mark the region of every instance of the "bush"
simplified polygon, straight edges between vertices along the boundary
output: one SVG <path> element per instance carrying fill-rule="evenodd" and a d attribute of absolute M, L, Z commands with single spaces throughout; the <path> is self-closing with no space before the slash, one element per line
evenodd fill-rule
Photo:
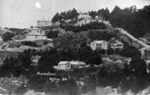
<path fill-rule="evenodd" d="M 4 42 L 9 41 L 7 40 L 12 40 L 12 37 L 14 37 L 14 34 L 9 32 L 5 32 L 7 33 L 3 34 L 2 38 Z"/>

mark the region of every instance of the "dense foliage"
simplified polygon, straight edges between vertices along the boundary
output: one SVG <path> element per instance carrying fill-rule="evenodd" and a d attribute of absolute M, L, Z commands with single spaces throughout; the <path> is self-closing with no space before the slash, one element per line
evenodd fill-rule
<path fill-rule="evenodd" d="M 109 41 L 111 38 L 116 37 L 118 36 L 114 33 L 109 33 L 106 31 L 101 31 L 95 30 L 97 31 L 89 31 L 88 37 L 93 41 L 94 40 L 104 40 Z"/>
<path fill-rule="evenodd" d="M 124 63 L 122 68 L 116 63 L 112 64 L 107 62 L 106 64 L 102 62 L 101 58 L 104 54 L 103 50 L 96 51 L 92 51 L 86 44 L 87 39 L 81 36 L 75 35 L 75 33 L 71 34 L 68 33 L 64 36 L 57 38 L 57 34 L 58 32 L 51 31 L 46 35 L 50 38 L 56 38 L 54 41 L 55 48 L 45 51 L 26 50 L 18 56 L 18 58 L 9 57 L 4 60 L 4 64 L 0 68 L 0 77 L 4 77 L 13 75 L 17 77 L 23 75 L 27 77 L 29 81 L 30 88 L 38 91 L 42 91 L 53 93 L 69 93 L 69 95 L 78 95 L 79 88 L 76 83 L 77 79 L 84 78 L 84 82 L 85 84 L 82 88 L 83 92 L 86 92 L 90 90 L 95 90 L 97 86 L 101 86 L 105 87 L 107 86 L 111 86 L 115 88 L 120 87 L 122 92 L 123 93 L 131 89 L 135 93 L 136 93 L 150 85 L 150 79 L 149 74 L 146 70 L 146 65 L 145 60 L 141 59 L 141 55 L 138 49 L 132 46 L 124 45 L 124 49 L 116 49 L 114 52 L 111 48 L 106 52 L 110 55 L 116 54 L 125 57 L 132 57 L 130 64 Z M 150 29 L 148 26 L 150 25 L 150 21 L 149 16 L 150 6 L 147 6 L 142 9 L 137 11 L 136 7 L 132 7 L 123 9 L 120 9 L 117 5 L 110 14 L 109 9 L 102 9 L 97 11 L 93 11 L 89 12 L 90 16 L 93 18 L 98 15 L 102 15 L 106 20 L 110 20 L 113 26 L 120 27 L 124 28 L 136 37 L 141 37 L 148 33 Z M 67 31 L 79 32 L 84 31 L 91 30 L 93 31 L 89 31 L 89 35 L 90 40 L 105 40 L 109 41 L 113 37 L 118 37 L 115 34 L 100 30 L 106 28 L 104 24 L 95 22 L 89 24 L 80 26 L 62 25 L 60 26 Z M 90 68 L 76 69 L 71 72 L 65 72 L 61 71 L 61 72 L 54 70 L 53 66 L 57 66 L 60 61 L 70 61 L 73 60 L 78 60 L 82 61 L 91 66 Z M 75 18 L 78 14 L 74 8 L 72 11 L 57 13 L 51 21 L 56 22 L 62 20 L 71 19 Z M 67 77 L 67 81 L 53 82 L 50 81 L 49 77 L 41 76 L 37 76 L 37 72 L 50 72 L 59 74 L 61 77 Z M 32 66 L 32 62 L 31 57 L 35 55 L 41 56 L 38 62 L 37 66 Z M 23 43 L 26 44 L 34 44 L 32 43 Z M 101 65 L 97 68 L 96 65 Z M 100 31 L 96 31 L 97 28 Z M 5 35 L 4 33 L 4 38 L 6 38 Z"/>
<path fill-rule="evenodd" d="M 149 29 L 150 31 L 150 26 L 149 28 L 150 22 L 149 24 L 150 20 L 150 6 L 145 6 L 144 8 L 137 11 L 137 10 L 135 6 L 133 6 L 129 8 L 121 9 L 117 6 L 113 9 L 113 10 L 110 15 L 110 19 L 109 19 L 112 25 L 116 27 L 121 27 L 128 31 L 129 33 L 138 38 L 139 37 L 143 37 L 145 35 L 150 32 Z"/>
<path fill-rule="evenodd" d="M 36 42 L 29 41 L 25 41 L 23 42 L 22 43 L 22 44 L 27 46 L 38 47 L 38 44 L 37 46 Z"/>
<path fill-rule="evenodd" d="M 23 33 L 23 31 L 26 29 L 16 28 L 8 28 L 8 29 L 17 35 Z"/>
<path fill-rule="evenodd" d="M 91 23 L 80 26 L 66 25 L 61 25 L 60 27 L 65 30 L 67 31 L 71 31 L 77 33 L 78 32 L 91 30 L 102 29 L 106 29 L 106 27 L 104 23 L 95 22 L 91 22 Z"/>
<path fill-rule="evenodd" d="M 78 13 L 76 9 L 74 7 L 73 9 L 66 12 L 56 13 L 54 17 L 52 18 L 52 22 L 55 22 L 63 20 L 72 19 L 76 18 L 78 15 Z"/>
<path fill-rule="evenodd" d="M 89 15 L 93 18 L 95 18 L 97 16 L 101 17 L 106 20 L 110 21 L 111 25 L 115 27 L 119 27 L 123 28 L 129 32 L 129 33 L 138 38 L 143 36 L 150 32 L 150 17 L 149 19 L 150 15 L 150 6 L 146 6 L 142 9 L 138 10 L 137 11 L 136 6 L 132 6 L 128 8 L 122 9 L 117 6 L 115 6 L 115 7 L 112 11 L 111 13 L 107 8 L 105 9 L 101 9 L 97 11 L 89 11 Z M 54 16 L 52 20 L 53 22 L 60 21 L 62 20 L 60 19 L 68 20 L 66 19 L 71 19 L 77 17 L 78 14 L 76 10 L 74 8 L 72 11 L 64 12 L 60 13 L 60 14 L 58 13 Z M 64 29 L 71 31 L 78 31 L 76 32 L 83 30 L 88 30 L 82 27 L 84 29 L 81 29 L 81 27 L 66 26 L 66 28 Z M 74 16 L 71 16 L 72 15 Z"/>
<path fill-rule="evenodd" d="M 5 35 L 4 33 L 2 37 L 3 41 L 7 41 L 12 40 L 12 37 L 14 37 L 14 33 L 6 32 Z"/>
<path fill-rule="evenodd" d="M 47 31 L 47 37 L 50 38 L 57 38 L 59 33 L 59 31 L 54 31 L 50 30 L 52 31 Z"/>

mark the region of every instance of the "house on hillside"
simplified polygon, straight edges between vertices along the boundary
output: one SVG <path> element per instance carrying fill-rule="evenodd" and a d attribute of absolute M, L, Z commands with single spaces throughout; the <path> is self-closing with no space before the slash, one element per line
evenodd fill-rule
<path fill-rule="evenodd" d="M 110 42 L 110 47 L 114 49 L 122 49 L 124 46 L 122 42 L 117 40 Z"/>
<path fill-rule="evenodd" d="M 85 67 L 83 66 L 87 65 L 83 62 L 79 61 L 60 61 L 58 64 L 58 66 L 54 66 L 55 69 L 60 70 L 69 70 L 79 68 Z"/>
<path fill-rule="evenodd" d="M 46 34 L 46 32 L 39 28 L 32 28 L 28 29 L 30 30 L 28 34 L 27 33 L 25 39 L 30 41 L 37 40 L 43 40 L 47 39 Z"/>
<path fill-rule="evenodd" d="M 79 13 L 78 18 L 78 20 L 85 19 L 89 19 L 89 20 L 93 18 L 87 13 Z"/>
<path fill-rule="evenodd" d="M 81 26 L 89 23 L 92 22 L 92 17 L 87 13 L 79 13 L 78 18 L 78 20 L 76 26 Z"/>
<path fill-rule="evenodd" d="M 90 45 L 92 49 L 93 50 L 102 49 L 107 50 L 108 48 L 108 42 L 104 40 L 98 40 L 100 41 L 95 41 L 91 42 L 91 45 Z"/>
<path fill-rule="evenodd" d="M 45 19 L 41 20 L 38 20 L 37 23 L 38 28 L 39 27 L 52 26 L 52 22 L 48 20 L 43 20 Z"/>
<path fill-rule="evenodd" d="M 98 21 L 103 21 L 103 20 L 102 16 L 95 16 L 95 20 Z"/>
<path fill-rule="evenodd" d="M 37 65 L 39 60 L 41 57 L 42 56 L 37 55 L 36 56 L 32 56 L 31 58 L 32 64 L 30 65 L 36 66 Z"/>
<path fill-rule="evenodd" d="M 132 58 L 128 57 L 130 58 L 127 58 L 123 61 L 129 65 L 132 60 Z"/>

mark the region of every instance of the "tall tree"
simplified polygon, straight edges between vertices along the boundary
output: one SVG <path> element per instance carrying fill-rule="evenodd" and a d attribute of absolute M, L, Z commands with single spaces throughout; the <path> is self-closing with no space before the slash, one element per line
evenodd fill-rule
<path fill-rule="evenodd" d="M 12 33 L 6 32 L 7 33 L 3 34 L 2 38 L 4 42 L 5 41 L 12 40 L 12 37 L 14 37 L 14 34 Z"/>
<path fill-rule="evenodd" d="M 108 8 L 104 9 L 101 9 L 97 11 L 97 15 L 101 17 L 106 20 L 109 20 L 110 17 L 110 13 Z"/>
<path fill-rule="evenodd" d="M 62 19 L 62 18 L 59 13 L 56 13 L 54 17 L 52 18 L 52 22 L 56 22 Z"/>

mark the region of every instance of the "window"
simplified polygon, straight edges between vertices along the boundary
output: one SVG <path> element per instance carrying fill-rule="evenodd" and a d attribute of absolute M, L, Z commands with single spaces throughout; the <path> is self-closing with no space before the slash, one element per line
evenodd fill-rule
<path fill-rule="evenodd" d="M 40 30 L 40 31 L 42 35 L 42 30 Z"/>

